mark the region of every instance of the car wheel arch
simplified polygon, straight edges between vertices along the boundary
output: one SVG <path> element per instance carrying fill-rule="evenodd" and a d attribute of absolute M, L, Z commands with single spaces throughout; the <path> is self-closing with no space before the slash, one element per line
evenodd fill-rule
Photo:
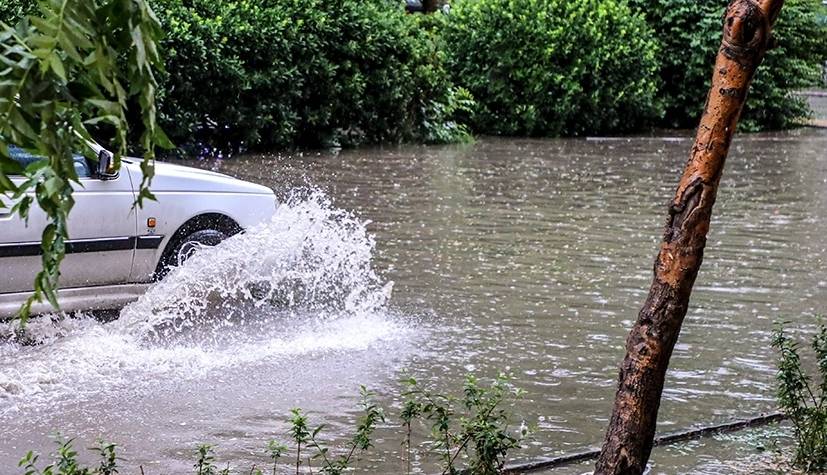
<path fill-rule="evenodd" d="M 179 227 L 168 241 L 157 264 L 153 277 L 153 281 L 161 280 L 168 272 L 170 263 L 174 261 L 175 254 L 186 241 L 187 238 L 197 232 L 211 230 L 220 232 L 229 237 L 243 231 L 243 228 L 232 218 L 226 215 L 219 213 L 204 213 L 196 216 L 189 219 Z"/>

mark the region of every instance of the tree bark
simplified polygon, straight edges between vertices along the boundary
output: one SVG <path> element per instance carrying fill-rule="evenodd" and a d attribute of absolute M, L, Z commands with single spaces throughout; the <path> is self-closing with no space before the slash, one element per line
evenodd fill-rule
<path fill-rule="evenodd" d="M 651 452 L 665 376 L 670 358 L 688 308 L 691 291 L 701 264 L 713 206 L 728 150 L 754 73 L 770 44 L 771 30 L 784 0 L 732 0 L 725 13 L 722 43 L 716 58 L 711 87 L 693 146 L 675 195 L 668 209 L 668 217 L 660 249 L 654 265 L 654 277 L 648 296 L 626 341 L 626 355 L 621 365 L 613 411 L 595 473 L 601 475 L 638 475 L 643 473 Z"/>

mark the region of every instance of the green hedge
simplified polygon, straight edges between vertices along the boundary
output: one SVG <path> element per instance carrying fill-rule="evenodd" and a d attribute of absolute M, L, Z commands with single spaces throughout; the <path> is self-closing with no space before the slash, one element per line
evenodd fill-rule
<path fill-rule="evenodd" d="M 695 127 L 704 100 L 713 58 L 720 40 L 721 14 L 727 0 L 453 0 L 451 15 L 407 15 L 397 0 L 151 0 L 167 35 L 163 42 L 166 67 L 160 92 L 162 125 L 177 144 L 235 148 L 275 148 L 402 141 L 449 142 L 468 137 L 467 122 L 478 132 L 511 135 L 571 135 L 626 132 L 657 123 L 674 127 Z M 787 0 L 775 32 L 780 46 L 769 54 L 756 78 L 744 115 L 743 129 L 787 127 L 809 111 L 805 103 L 789 93 L 817 82 L 827 51 L 827 26 L 819 16 L 820 0 Z M 35 0 L 0 0 L 0 20 L 11 23 L 35 9 Z"/>
<path fill-rule="evenodd" d="M 660 114 L 657 102 L 657 43 L 641 15 L 633 14 L 622 0 L 459 0 L 453 2 L 444 35 L 449 67 L 456 82 L 470 90 L 478 104 L 474 118 L 475 129 L 484 133 L 511 135 L 576 135 L 588 133 L 617 132 L 639 129 Z"/>
<path fill-rule="evenodd" d="M 662 45 L 658 58 L 666 112 L 662 124 L 671 127 L 696 127 L 703 106 L 711 78 L 714 57 L 720 44 L 723 12 L 727 4 L 727 0 L 630 0 L 630 4 L 644 12 Z M 798 119 L 810 113 L 806 101 L 789 93 L 818 84 L 822 65 L 827 56 L 827 31 L 818 18 L 821 0 L 787 0 L 774 30 L 778 46 L 768 53 L 754 80 L 739 127 L 743 130 L 753 130 L 790 127 Z"/>
<path fill-rule="evenodd" d="M 211 144 L 223 141 L 261 147 L 309 146 L 409 140 L 440 141 L 465 133 L 448 118 L 456 90 L 451 86 L 429 30 L 418 25 L 419 19 L 406 15 L 396 2 L 304 0 L 225 1 L 201 0 L 156 0 L 156 10 L 166 29 L 167 76 L 162 107 L 164 124 L 179 142 L 193 136 Z"/>
<path fill-rule="evenodd" d="M 442 64 L 444 53 L 437 48 L 436 31 L 430 19 L 405 14 L 402 3 L 390 0 L 224 0 L 151 0 L 167 36 L 161 43 L 167 69 L 162 78 L 160 123 L 178 145 L 197 145 L 224 148 L 277 148 L 402 141 L 444 142 L 460 140 L 470 136 L 466 127 L 452 118 L 472 102 L 467 92 L 453 86 Z M 14 24 L 22 15 L 35 11 L 35 0 L 0 0 L 0 19 Z"/>

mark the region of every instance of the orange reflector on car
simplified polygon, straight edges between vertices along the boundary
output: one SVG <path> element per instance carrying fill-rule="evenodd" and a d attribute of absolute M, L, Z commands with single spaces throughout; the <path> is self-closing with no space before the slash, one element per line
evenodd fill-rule
<path fill-rule="evenodd" d="M 154 228 L 156 225 L 156 218 L 152 217 L 151 217 L 147 219 L 147 227 L 150 228 Z"/>

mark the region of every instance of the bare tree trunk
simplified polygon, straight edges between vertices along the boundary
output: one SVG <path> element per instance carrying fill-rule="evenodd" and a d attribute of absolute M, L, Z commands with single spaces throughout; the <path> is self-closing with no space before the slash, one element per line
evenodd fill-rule
<path fill-rule="evenodd" d="M 701 264 L 713 206 L 726 157 L 754 73 L 770 44 L 771 29 L 784 0 L 732 0 L 726 11 L 722 43 L 716 59 L 712 83 L 693 147 L 673 200 L 670 204 L 662 243 L 654 267 L 654 279 L 647 299 L 626 341 L 626 355 L 621 365 L 613 411 L 595 473 L 601 475 L 638 475 L 643 473 L 651 452 L 665 376 L 670 358 L 686 313 L 692 288 Z"/>

